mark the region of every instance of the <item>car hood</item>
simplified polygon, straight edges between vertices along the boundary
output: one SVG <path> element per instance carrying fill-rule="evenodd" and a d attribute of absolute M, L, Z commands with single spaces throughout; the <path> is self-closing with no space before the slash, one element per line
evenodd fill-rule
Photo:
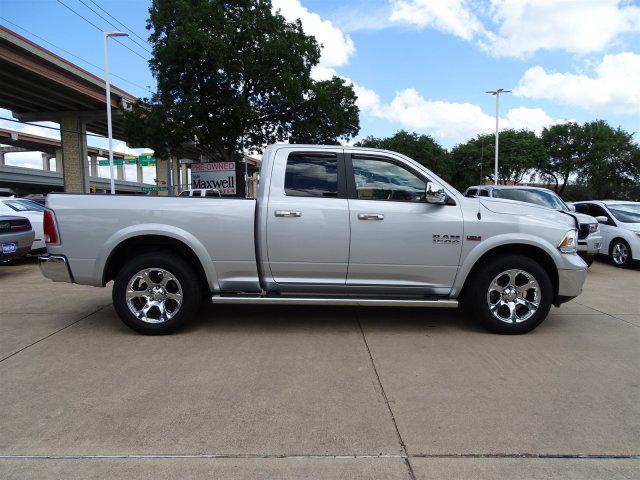
<path fill-rule="evenodd" d="M 577 218 L 581 225 L 582 224 L 596 224 L 598 223 L 595 217 L 585 214 L 574 212 L 569 212 Z"/>
<path fill-rule="evenodd" d="M 567 212 L 562 212 L 546 207 L 519 201 L 505 199 L 486 197 L 479 200 L 482 205 L 489 210 L 495 213 L 522 216 L 534 216 L 538 218 L 543 218 L 566 225 L 570 228 L 576 228 L 576 219 L 573 213 Z"/>

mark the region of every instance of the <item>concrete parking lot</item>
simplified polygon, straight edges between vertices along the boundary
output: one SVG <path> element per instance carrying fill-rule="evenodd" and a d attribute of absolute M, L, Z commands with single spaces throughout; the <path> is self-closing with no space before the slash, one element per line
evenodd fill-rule
<path fill-rule="evenodd" d="M 110 303 L 111 290 L 52 283 L 42 277 L 32 259 L 0 269 L 0 478 L 237 478 L 530 479 L 534 478 L 640 479 L 640 269 L 620 270 L 599 261 L 593 265 L 582 297 L 554 311 L 542 326 L 528 335 L 512 337 L 487 334 L 456 311 L 405 309 L 204 307 L 198 319 L 177 335 L 149 338 L 135 334 L 120 323 Z"/>

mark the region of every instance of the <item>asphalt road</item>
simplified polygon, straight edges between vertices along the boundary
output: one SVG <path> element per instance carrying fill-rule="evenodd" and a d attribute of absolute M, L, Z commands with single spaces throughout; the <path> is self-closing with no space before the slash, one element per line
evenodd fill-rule
<path fill-rule="evenodd" d="M 599 261 L 591 268 L 583 296 L 553 312 L 543 325 L 528 335 L 512 337 L 487 334 L 456 311 L 382 308 L 208 307 L 180 334 L 162 337 L 139 336 L 122 325 L 110 304 L 110 289 L 51 283 L 42 277 L 32 260 L 0 268 L 0 478 L 219 478 L 542 479 L 640 479 L 640 269 L 620 270 Z"/>

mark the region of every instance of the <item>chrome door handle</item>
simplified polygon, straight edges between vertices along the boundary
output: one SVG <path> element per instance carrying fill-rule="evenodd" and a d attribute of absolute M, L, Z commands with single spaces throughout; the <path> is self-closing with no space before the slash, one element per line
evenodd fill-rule
<path fill-rule="evenodd" d="M 383 214 L 373 213 L 359 213 L 358 215 L 358 219 L 363 220 L 381 220 L 385 219 Z"/>
<path fill-rule="evenodd" d="M 294 211 L 276 210 L 275 212 L 275 216 L 278 217 L 301 217 L 301 212 L 299 211 Z"/>

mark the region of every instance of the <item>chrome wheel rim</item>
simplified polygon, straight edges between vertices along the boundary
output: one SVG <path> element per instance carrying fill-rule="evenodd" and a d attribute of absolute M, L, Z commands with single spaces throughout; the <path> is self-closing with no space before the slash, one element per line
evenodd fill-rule
<path fill-rule="evenodd" d="M 128 307 L 132 314 L 141 321 L 154 324 L 163 323 L 174 317 L 179 311 L 183 303 L 183 292 L 180 283 L 175 276 L 168 271 L 160 268 L 146 268 L 133 275 L 128 283 L 125 296 Z"/>
<path fill-rule="evenodd" d="M 614 262 L 618 265 L 623 265 L 627 261 L 628 255 L 628 250 L 626 246 L 622 243 L 616 243 L 612 251 L 612 255 Z"/>
<path fill-rule="evenodd" d="M 524 322 L 532 317 L 540 307 L 541 289 L 536 279 L 528 272 L 518 269 L 511 269 L 498 274 L 491 282 L 487 292 L 487 302 L 490 312 L 500 321 L 511 324 Z"/>

